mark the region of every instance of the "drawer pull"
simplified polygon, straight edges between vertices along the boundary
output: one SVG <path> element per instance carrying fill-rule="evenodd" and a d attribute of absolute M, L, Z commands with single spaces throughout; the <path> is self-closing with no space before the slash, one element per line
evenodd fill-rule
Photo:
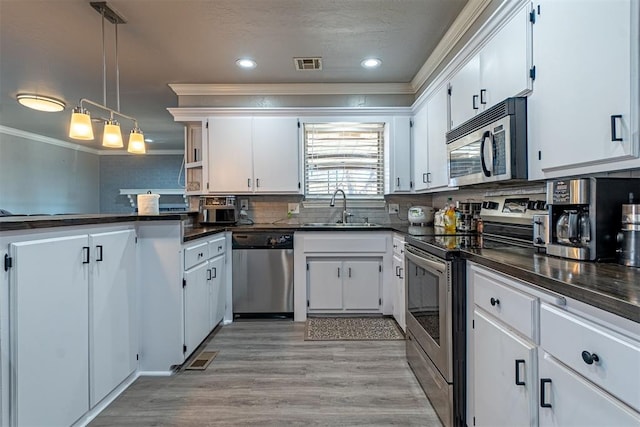
<path fill-rule="evenodd" d="M 490 304 L 493 306 L 499 305 L 500 303 L 499 299 L 495 298 L 492 297 L 490 300 Z"/>
<path fill-rule="evenodd" d="M 520 380 L 520 364 L 525 364 L 525 360 L 523 359 L 518 359 L 516 360 L 515 361 L 515 384 L 518 386 L 526 386 L 525 382 Z"/>
<path fill-rule="evenodd" d="M 589 365 L 593 364 L 595 361 L 596 365 L 599 361 L 599 358 L 597 354 L 593 353 L 591 353 L 586 350 L 582 352 L 582 358 L 585 363 Z"/>
<path fill-rule="evenodd" d="M 541 378 L 540 381 L 540 406 L 543 408 L 550 408 L 552 407 L 551 403 L 547 403 L 546 401 L 545 384 L 551 384 L 552 380 L 548 378 Z"/>

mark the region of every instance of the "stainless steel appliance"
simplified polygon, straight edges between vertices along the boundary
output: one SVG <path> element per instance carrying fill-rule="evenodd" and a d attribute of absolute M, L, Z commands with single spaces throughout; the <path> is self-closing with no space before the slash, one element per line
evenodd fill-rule
<path fill-rule="evenodd" d="M 238 211 L 236 205 L 236 200 L 235 196 L 204 196 L 200 198 L 199 205 L 199 222 L 202 224 L 224 224 L 231 225 L 236 223 L 238 219 Z"/>
<path fill-rule="evenodd" d="M 627 200 L 631 192 L 640 192 L 640 179 L 614 178 L 601 178 L 593 177 L 577 179 L 547 181 L 547 198 L 550 236 L 547 247 L 547 254 L 578 260 L 612 261 L 616 259 L 617 233 L 620 228 L 621 206 Z"/>
<path fill-rule="evenodd" d="M 450 185 L 457 186 L 527 178 L 527 145 L 526 98 L 522 97 L 508 99 L 471 119 L 448 132 L 446 136 Z"/>
<path fill-rule="evenodd" d="M 232 296 L 234 317 L 255 317 L 278 316 L 293 317 L 293 236 L 290 232 L 274 231 L 256 232 L 239 233 L 233 232 L 232 237 Z"/>
<path fill-rule="evenodd" d="M 539 248 L 544 248 L 546 249 L 549 239 L 550 232 L 549 227 L 549 218 L 548 213 L 540 214 L 533 214 L 533 245 Z"/>
<path fill-rule="evenodd" d="M 408 362 L 425 392 L 445 426 L 465 426 L 465 363 L 466 341 L 465 290 L 466 283 L 464 261 L 454 253 L 440 247 L 423 244 L 421 238 L 408 237 L 405 247 L 405 281 L 407 300 L 407 334 L 406 349 Z"/>
<path fill-rule="evenodd" d="M 618 236 L 618 240 L 620 244 L 618 251 L 619 257 L 618 262 L 623 265 L 634 267 L 640 267 L 640 204 L 633 204 L 633 195 L 630 196 L 629 204 L 622 205 L 622 227 Z"/>
<path fill-rule="evenodd" d="M 443 228 L 434 227 L 430 235 L 407 237 L 405 247 L 405 283 L 407 299 L 407 338 L 406 345 L 408 362 L 444 425 L 449 426 L 466 426 L 465 406 L 466 395 L 466 273 L 464 260 L 459 257 L 460 248 L 492 247 L 509 248 L 521 247 L 532 248 L 533 215 L 545 212 L 545 193 L 502 195 L 485 197 L 479 213 L 485 227 L 482 234 L 460 232 L 452 234 L 437 232 Z"/>

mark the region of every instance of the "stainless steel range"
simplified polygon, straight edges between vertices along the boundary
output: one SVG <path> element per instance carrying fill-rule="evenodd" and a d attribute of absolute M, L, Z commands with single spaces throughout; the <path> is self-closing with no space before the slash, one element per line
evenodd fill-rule
<path fill-rule="evenodd" d="M 466 400 L 466 274 L 465 261 L 460 255 L 460 250 L 466 247 L 471 248 L 486 245 L 512 245 L 532 247 L 533 215 L 545 211 L 545 194 L 536 193 L 531 195 L 485 197 L 480 215 L 483 220 L 485 234 L 479 235 L 474 233 L 438 234 L 437 228 L 423 236 L 407 236 L 405 248 L 405 283 L 407 299 L 407 357 L 409 364 L 444 425 L 449 426 L 466 426 L 465 404 Z"/>

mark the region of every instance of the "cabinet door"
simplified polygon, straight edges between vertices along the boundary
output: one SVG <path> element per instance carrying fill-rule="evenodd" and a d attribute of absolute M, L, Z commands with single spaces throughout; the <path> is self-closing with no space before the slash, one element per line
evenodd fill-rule
<path fill-rule="evenodd" d="M 393 136 L 391 143 L 392 168 L 390 172 L 390 193 L 403 192 L 409 192 L 412 188 L 411 182 L 412 178 L 411 169 L 411 117 L 407 116 L 397 116 L 393 118 L 392 130 Z"/>
<path fill-rule="evenodd" d="M 209 176 L 209 192 L 235 192 L 244 193 L 254 191 L 252 155 L 252 117 L 210 117 L 209 122 L 209 136 L 208 140 L 209 146 L 208 152 L 209 160 L 208 172 Z"/>
<path fill-rule="evenodd" d="M 322 260 L 314 260 L 308 262 L 308 299 L 309 297 L 308 305 L 309 309 L 328 310 L 343 310 L 342 280 L 344 274 L 342 262 L 338 261 Z"/>
<path fill-rule="evenodd" d="M 631 0 L 591 1 L 582 2 L 579 7 L 572 1 L 543 0 L 538 2 L 540 9 L 534 28 L 535 45 L 534 54 L 534 63 L 536 70 L 535 88 L 528 102 L 528 113 L 530 141 L 540 152 L 531 157 L 530 169 L 551 172 L 572 166 L 605 163 L 629 157 L 633 154 L 631 124 L 636 122 L 630 113 L 631 78 L 631 23 L 633 18 Z M 614 133 L 621 141 L 613 141 Z"/>
<path fill-rule="evenodd" d="M 90 335 L 90 393 L 92 408 L 135 370 L 137 347 L 135 296 L 136 264 L 135 233 L 132 229 L 90 235 L 93 270 L 91 278 L 90 311 L 91 322 Z"/>
<path fill-rule="evenodd" d="M 297 193 L 301 191 L 300 185 L 299 170 L 300 159 L 299 154 L 299 131 L 297 117 L 253 117 L 253 153 L 255 188 L 255 192 L 272 193 Z M 236 158 L 236 162 L 241 158 Z"/>
<path fill-rule="evenodd" d="M 427 177 L 428 185 L 430 189 L 448 186 L 448 172 L 446 138 L 446 133 L 448 130 L 448 89 L 445 84 L 427 100 L 428 167 L 428 173 Z"/>
<path fill-rule="evenodd" d="M 394 254 L 393 259 L 394 287 L 394 293 L 393 314 L 396 321 L 403 331 L 406 331 L 406 303 L 404 277 L 404 258 Z"/>
<path fill-rule="evenodd" d="M 415 191 L 422 191 L 428 189 L 429 171 L 428 127 L 427 126 L 428 119 L 427 108 L 427 104 L 423 103 L 420 108 L 416 111 L 413 119 L 412 136 L 413 169 L 414 177 L 413 181 Z"/>
<path fill-rule="evenodd" d="M 379 310 L 381 305 L 380 298 L 380 262 L 376 260 L 353 260 L 344 262 L 343 292 L 344 306 L 344 310 Z"/>
<path fill-rule="evenodd" d="M 475 55 L 453 76 L 450 82 L 451 90 L 450 100 L 451 112 L 451 129 L 470 119 L 478 112 L 480 107 L 479 90 L 480 83 L 479 78 L 480 60 L 479 55 Z"/>
<path fill-rule="evenodd" d="M 534 345 L 518 337 L 504 326 L 476 309 L 474 313 L 474 390 L 475 426 L 526 426 L 535 425 L 536 417 L 536 381 L 534 365 L 536 361 L 536 350 Z"/>
<path fill-rule="evenodd" d="M 185 284 L 184 289 L 184 344 L 186 347 L 185 357 L 191 354 L 194 350 L 210 332 L 210 290 L 211 286 L 208 279 L 209 267 L 209 263 L 205 262 L 184 273 Z"/>
<path fill-rule="evenodd" d="M 41 425 L 71 425 L 89 409 L 88 308 L 89 249 L 87 236 L 83 235 L 10 244 L 15 267 L 11 268 L 10 287 L 10 356 L 12 368 L 11 394 L 15 403 L 12 424 L 28 426 Z"/>
<path fill-rule="evenodd" d="M 529 74 L 531 66 L 531 58 L 530 39 L 531 25 L 529 21 L 529 14 L 531 6 L 528 2 L 489 42 L 480 53 L 480 109 L 487 109 L 507 98 L 526 93 L 530 89 L 531 81 Z"/>
<path fill-rule="evenodd" d="M 224 316 L 225 304 L 225 294 L 224 290 L 225 282 L 224 278 L 225 256 L 223 255 L 209 261 L 209 267 L 211 279 L 210 281 L 210 316 L 211 314 L 209 329 L 211 330 L 221 321 Z"/>
<path fill-rule="evenodd" d="M 640 415 L 610 396 L 575 372 L 568 369 L 545 352 L 539 361 L 540 387 L 544 387 L 540 394 L 539 426 L 617 426 L 640 426 Z M 629 380 L 637 386 L 637 380 Z M 542 404 L 550 405 L 542 408 Z"/>

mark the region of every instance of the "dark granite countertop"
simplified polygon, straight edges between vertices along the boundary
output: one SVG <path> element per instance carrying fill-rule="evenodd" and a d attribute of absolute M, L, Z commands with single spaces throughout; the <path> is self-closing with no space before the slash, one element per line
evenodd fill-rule
<path fill-rule="evenodd" d="M 79 214 L 57 215 L 40 215 L 10 216 L 0 217 L 0 231 L 23 230 L 68 226 L 83 225 L 106 224 L 124 222 L 147 221 L 180 220 L 185 220 L 195 216 L 198 212 L 169 212 L 156 215 L 120 214 Z"/>
<path fill-rule="evenodd" d="M 599 308 L 628 319 L 640 323 L 640 269 L 612 263 L 598 263 L 583 261 L 576 261 L 554 257 L 538 253 L 532 248 L 476 249 L 465 248 L 460 250 L 464 258 L 540 287 Z"/>
<path fill-rule="evenodd" d="M 615 264 L 572 261 L 539 254 L 534 249 L 516 248 L 478 249 L 465 248 L 460 251 L 465 258 L 537 286 L 586 303 L 640 323 L 640 269 Z M 0 217 L 0 231 L 23 230 L 67 226 L 117 223 L 122 222 L 176 220 L 184 220 L 193 219 L 198 212 L 170 212 L 157 215 L 118 214 L 45 215 L 39 216 L 18 216 Z M 432 227 L 418 229 L 400 224 L 384 224 L 377 227 L 310 227 L 299 224 L 278 223 L 228 226 L 205 226 L 185 227 L 183 241 L 190 241 L 225 231 L 249 232 L 270 230 L 286 232 L 303 231 L 393 231 L 409 236 L 418 234 L 429 235 L 435 234 Z"/>

